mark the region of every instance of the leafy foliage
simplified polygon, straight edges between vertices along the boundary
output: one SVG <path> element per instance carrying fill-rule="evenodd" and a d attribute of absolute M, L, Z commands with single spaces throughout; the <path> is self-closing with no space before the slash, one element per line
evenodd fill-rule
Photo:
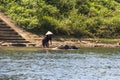
<path fill-rule="evenodd" d="M 49 30 L 53 31 L 56 35 L 62 35 L 78 37 L 91 37 L 110 38 L 116 38 L 120 37 L 120 1 L 118 0 L 0 0 L 0 11 L 5 13 L 11 17 L 15 22 L 17 24 L 23 28 L 27 30 L 31 31 L 38 34 L 42 34 Z"/>

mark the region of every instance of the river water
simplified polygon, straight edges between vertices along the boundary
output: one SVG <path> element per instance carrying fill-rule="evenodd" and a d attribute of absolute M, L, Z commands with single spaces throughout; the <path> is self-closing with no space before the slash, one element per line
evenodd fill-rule
<path fill-rule="evenodd" d="M 17 51 L 10 51 L 0 52 L 0 80 L 119 80 L 120 78 L 120 52 L 118 51 L 108 52 L 104 52 L 98 53 L 95 51 L 88 51 L 84 52 L 77 50 L 79 51 L 66 50 L 68 51 L 63 50 L 65 51 L 35 51 L 31 52 L 25 51 L 27 52 Z"/>

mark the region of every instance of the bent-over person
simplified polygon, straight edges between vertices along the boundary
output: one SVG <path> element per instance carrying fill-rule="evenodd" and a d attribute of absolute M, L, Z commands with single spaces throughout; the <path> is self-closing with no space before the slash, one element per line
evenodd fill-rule
<path fill-rule="evenodd" d="M 52 37 L 53 33 L 49 31 L 45 34 L 47 35 L 43 38 L 42 43 L 42 45 L 45 49 L 45 47 L 49 48 L 49 42 L 52 46 Z"/>

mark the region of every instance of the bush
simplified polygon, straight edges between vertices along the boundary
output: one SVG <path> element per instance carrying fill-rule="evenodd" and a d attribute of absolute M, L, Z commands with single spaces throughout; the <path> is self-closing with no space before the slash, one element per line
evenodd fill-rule
<path fill-rule="evenodd" d="M 1 0 L 0 3 L 0 11 L 7 13 L 15 22 L 15 23 L 19 25 L 23 28 L 25 29 L 33 32 L 39 34 L 45 33 L 46 31 L 50 30 L 56 34 L 57 35 L 62 35 L 80 37 L 101 37 L 108 38 L 119 37 L 120 33 L 120 21 L 119 17 L 120 13 L 120 4 L 118 0 Z"/>

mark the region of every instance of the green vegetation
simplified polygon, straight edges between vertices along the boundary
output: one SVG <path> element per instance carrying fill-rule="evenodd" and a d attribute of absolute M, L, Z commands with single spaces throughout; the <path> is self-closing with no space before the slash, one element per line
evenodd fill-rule
<path fill-rule="evenodd" d="M 108 44 L 117 44 L 120 40 L 120 39 L 114 39 L 102 38 L 94 38 L 96 39 L 92 38 L 87 38 L 89 39 L 83 39 L 86 41 L 94 42 L 98 43 L 102 43 L 105 44 L 103 43 Z"/>
<path fill-rule="evenodd" d="M 18 25 L 27 30 L 38 34 L 42 34 L 49 30 L 53 32 L 57 35 L 62 35 L 78 37 L 87 37 L 110 38 L 116 38 L 120 37 L 120 1 L 118 0 L 0 0 L 0 11 L 5 13 L 11 17 L 15 22 Z"/>

